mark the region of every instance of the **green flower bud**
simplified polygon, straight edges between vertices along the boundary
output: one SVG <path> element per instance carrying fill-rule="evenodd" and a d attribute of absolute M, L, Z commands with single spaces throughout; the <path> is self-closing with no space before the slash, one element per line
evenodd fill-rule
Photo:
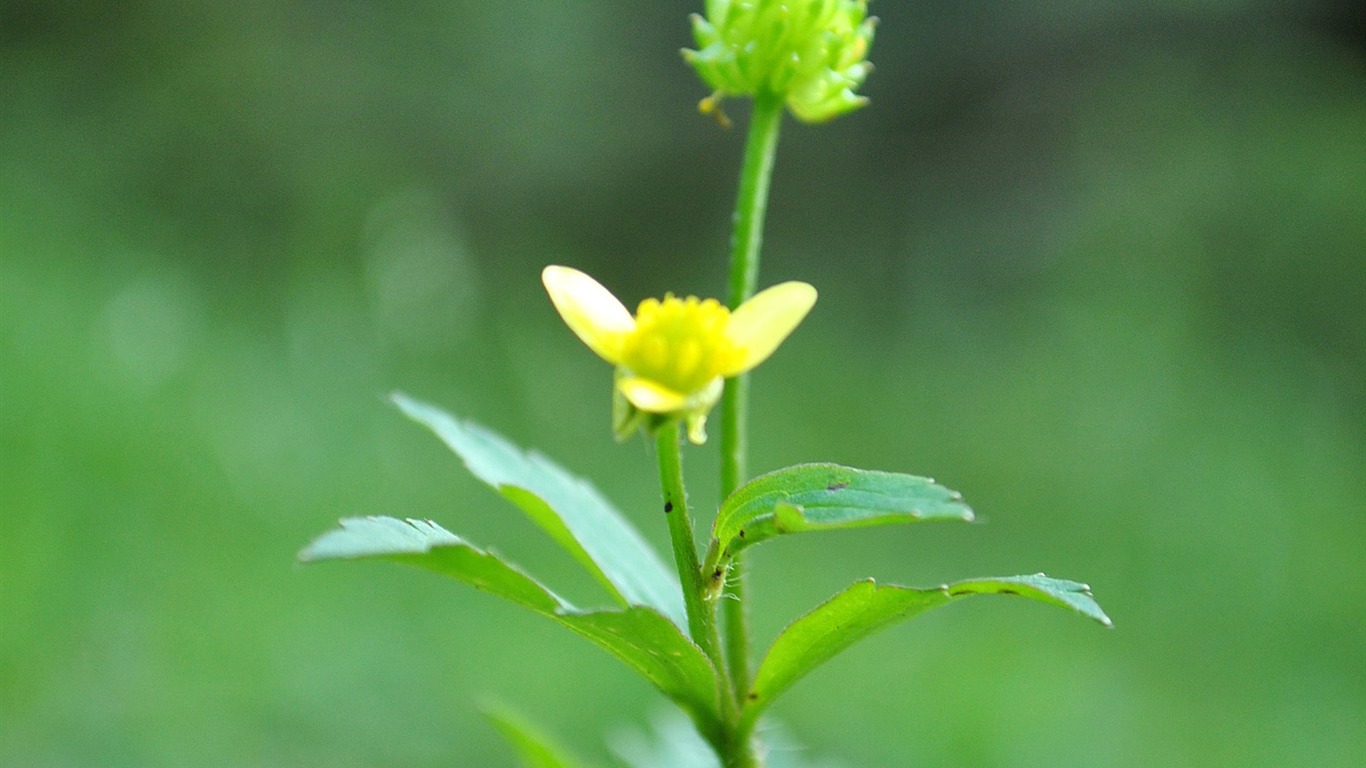
<path fill-rule="evenodd" d="M 873 37 L 875 18 L 867 17 L 867 0 L 706 0 L 706 16 L 691 16 L 697 50 L 683 50 L 683 55 L 715 93 L 700 104 L 703 113 L 714 111 L 720 98 L 736 95 L 755 95 L 766 92 L 781 96 L 793 115 L 806 122 L 822 122 L 865 105 L 867 99 L 854 93 L 873 68 L 865 59 Z"/>

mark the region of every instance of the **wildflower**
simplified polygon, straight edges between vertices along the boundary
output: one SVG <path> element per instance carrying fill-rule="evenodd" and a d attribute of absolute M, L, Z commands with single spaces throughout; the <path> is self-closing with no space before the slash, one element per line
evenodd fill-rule
<path fill-rule="evenodd" d="M 806 122 L 825 121 L 865 105 L 868 99 L 854 93 L 873 68 L 865 59 L 872 42 L 875 18 L 867 17 L 867 0 L 706 0 L 706 16 L 692 15 L 693 31 L 698 50 L 683 50 L 683 56 L 715 93 L 700 103 L 703 113 L 717 110 L 720 98 L 733 95 L 756 95 L 762 92 L 780 95 L 794 115 Z"/>
<path fill-rule="evenodd" d="M 542 273 L 543 282 L 556 309 L 573 332 L 595 353 L 616 367 L 615 383 L 618 411 L 614 418 L 617 436 L 625 437 L 649 416 L 685 419 L 692 443 L 705 442 L 705 417 L 720 397 L 724 379 L 747 372 L 768 358 L 809 312 L 817 297 L 814 287 L 802 282 L 787 282 L 763 290 L 732 312 L 714 299 L 680 298 L 668 293 L 663 299 L 644 299 L 633 316 L 613 294 L 587 274 L 566 266 L 547 266 Z"/>

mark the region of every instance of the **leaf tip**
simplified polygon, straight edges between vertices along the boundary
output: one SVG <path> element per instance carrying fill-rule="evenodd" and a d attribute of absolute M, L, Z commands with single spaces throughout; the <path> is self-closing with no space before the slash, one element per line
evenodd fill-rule
<path fill-rule="evenodd" d="M 461 539 L 430 520 L 412 519 L 401 520 L 382 516 L 341 518 L 337 527 L 318 536 L 298 554 L 299 561 L 304 563 L 400 554 L 424 554 L 434 547 L 465 543 Z"/>
<path fill-rule="evenodd" d="M 325 559 L 330 559 L 322 551 L 325 546 L 340 530 L 344 529 L 350 518 L 339 518 L 335 527 L 315 537 L 303 548 L 296 555 L 296 562 L 300 564 L 309 564 Z"/>

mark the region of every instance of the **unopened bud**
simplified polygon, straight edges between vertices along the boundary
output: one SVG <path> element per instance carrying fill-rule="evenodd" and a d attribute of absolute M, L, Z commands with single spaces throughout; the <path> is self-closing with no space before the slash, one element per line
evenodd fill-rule
<path fill-rule="evenodd" d="M 683 50 L 683 55 L 715 93 L 702 103 L 716 111 L 719 99 L 730 96 L 772 93 L 782 97 L 790 111 L 802 121 L 821 122 L 863 106 L 868 100 L 855 92 L 873 68 L 866 60 L 876 19 L 867 16 L 867 0 L 706 0 L 706 16 L 694 15 L 692 21 L 697 50 Z"/>

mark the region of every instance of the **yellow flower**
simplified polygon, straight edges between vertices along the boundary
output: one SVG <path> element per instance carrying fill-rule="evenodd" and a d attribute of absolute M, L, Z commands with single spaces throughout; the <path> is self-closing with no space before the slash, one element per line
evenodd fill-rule
<path fill-rule="evenodd" d="M 541 277 L 551 300 L 568 326 L 593 352 L 617 367 L 616 388 L 630 412 L 618 419 L 618 434 L 623 422 L 634 426 L 640 413 L 685 418 L 692 443 L 705 442 L 705 417 L 720 397 L 724 379 L 747 372 L 768 358 L 809 312 L 817 297 L 815 288 L 803 282 L 785 282 L 762 291 L 732 312 L 714 299 L 678 298 L 670 294 L 641 301 L 634 317 L 614 295 L 586 273 L 565 266 L 547 266 Z"/>

